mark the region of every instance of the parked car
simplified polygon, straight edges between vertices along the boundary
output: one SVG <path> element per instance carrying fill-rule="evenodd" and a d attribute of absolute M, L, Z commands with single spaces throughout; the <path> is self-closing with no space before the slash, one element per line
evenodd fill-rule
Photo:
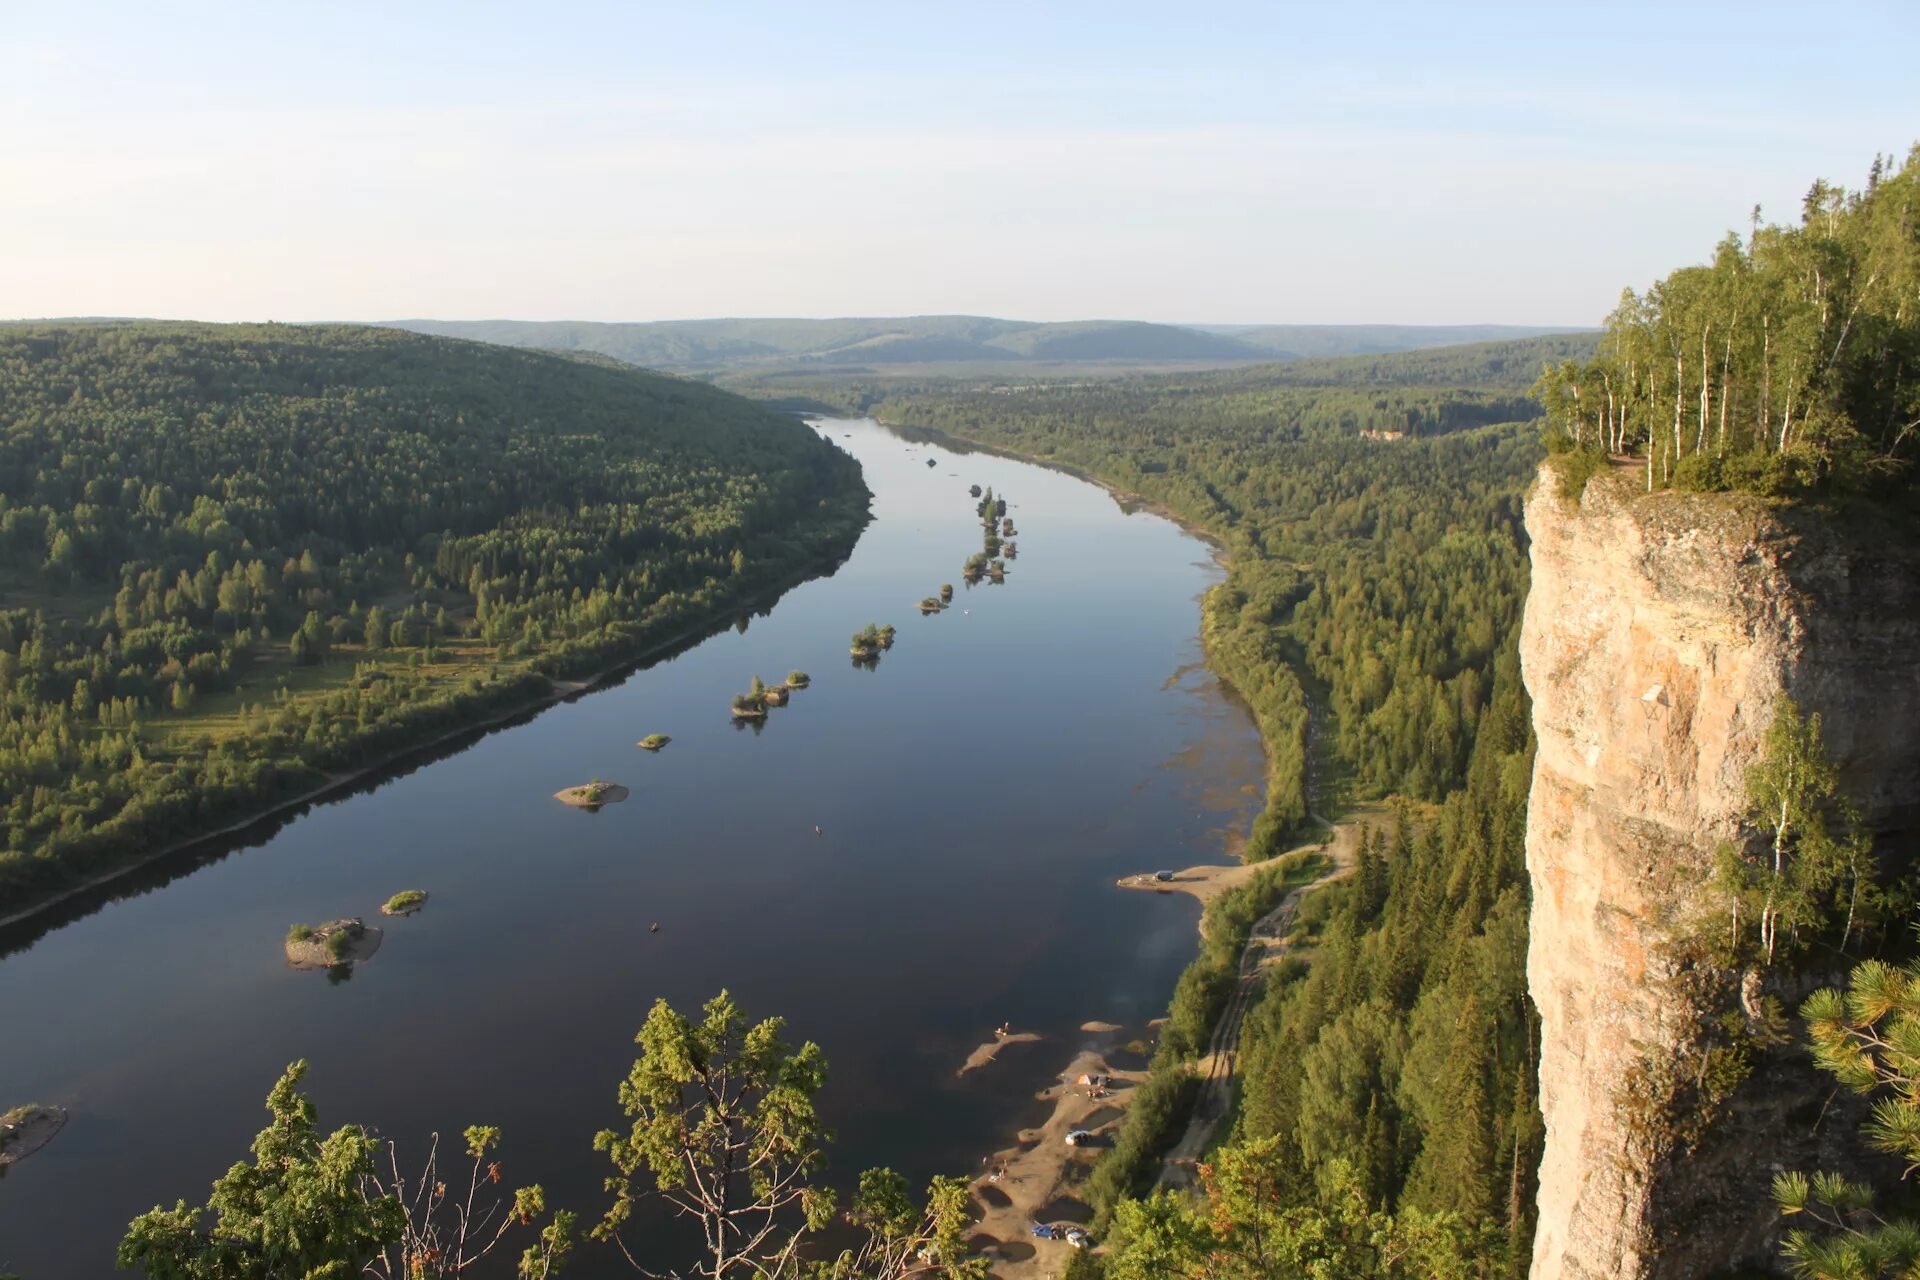
<path fill-rule="evenodd" d="M 1076 1129 L 1066 1133 L 1064 1141 L 1069 1147 L 1078 1147 L 1089 1144 L 1093 1138 L 1092 1132 L 1082 1129 Z"/>
<path fill-rule="evenodd" d="M 1082 1228 L 1074 1227 L 1065 1230 L 1065 1240 L 1073 1247 L 1077 1249 L 1087 1248 L 1091 1243 L 1091 1238 L 1088 1232 Z"/>

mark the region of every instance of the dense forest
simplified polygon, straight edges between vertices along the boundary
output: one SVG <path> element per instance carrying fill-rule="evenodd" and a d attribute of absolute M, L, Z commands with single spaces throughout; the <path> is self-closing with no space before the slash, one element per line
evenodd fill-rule
<path fill-rule="evenodd" d="M 1528 899 L 1522 850 L 1532 736 L 1514 648 L 1527 574 L 1520 501 L 1542 455 L 1530 386 L 1545 366 L 1594 350 L 1591 337 L 1578 335 L 1401 355 L 1025 387 L 887 380 L 763 380 L 758 394 L 810 399 L 1075 467 L 1156 503 L 1219 538 L 1230 552 L 1228 578 L 1206 598 L 1203 625 L 1211 665 L 1243 695 L 1260 722 L 1270 755 L 1269 800 L 1244 853 L 1265 859 L 1297 843 L 1316 816 L 1339 817 L 1353 801 L 1402 796 L 1403 814 L 1369 834 L 1358 874 L 1309 898 L 1301 924 L 1315 943 L 1311 965 L 1281 965 L 1246 1025 L 1238 1112 L 1202 1199 L 1143 1195 L 1193 1093 L 1182 1065 L 1202 1051 L 1248 927 L 1296 875 L 1291 867 L 1225 902 L 1203 954 L 1179 985 L 1153 1067 L 1117 1143 L 1088 1184 L 1111 1248 L 1074 1266 L 1119 1277 L 1297 1274 L 1266 1269 L 1287 1253 L 1349 1276 L 1523 1275 L 1532 1233 L 1532 1172 L 1538 1160 L 1535 1029 L 1524 983 Z"/>
<path fill-rule="evenodd" d="M 1217 364 L 1396 351 L 1537 335 L 1545 330 L 1517 326 L 1287 325 L 1207 326 L 1102 320 L 1041 323 L 968 315 L 813 318 L 726 318 L 628 323 L 499 320 L 479 321 L 398 320 L 391 324 L 411 331 L 520 346 L 598 353 L 645 367 L 697 370 L 885 367 L 938 367 L 1095 364 L 1111 367 L 1199 362 Z"/>
<path fill-rule="evenodd" d="M 799 395 L 1074 467 L 1158 503 L 1222 540 L 1230 553 L 1229 580 L 1206 601 L 1205 626 L 1212 664 L 1242 692 L 1260 720 L 1271 756 L 1269 809 L 1255 835 L 1256 857 L 1272 853 L 1306 818 L 1311 773 L 1330 797 L 1399 794 L 1436 801 L 1462 781 L 1480 714 L 1492 691 L 1495 658 L 1514 633 L 1525 588 L 1520 499 L 1541 454 L 1530 425 L 1540 408 L 1525 392 L 1545 364 L 1592 345 L 1578 335 L 1405 354 L 1009 389 L 968 383 L 829 382 L 762 384 L 758 393 L 786 399 Z M 1320 689 L 1327 722 L 1316 745 L 1308 686 Z"/>
<path fill-rule="evenodd" d="M 1911 489 L 1920 441 L 1920 145 L 1902 165 L 1875 158 L 1864 187 L 1853 191 L 1819 180 L 1807 191 L 1798 225 L 1762 224 L 1758 207 L 1746 239 L 1731 233 L 1715 248 L 1710 263 L 1677 270 L 1641 294 L 1628 289 L 1609 321 L 1597 356 L 1558 363 L 1539 382 L 1556 440 L 1590 456 L 1633 455 L 1642 460 L 1647 488 L 1746 489 L 1774 495 L 1834 490 L 1898 493 Z"/>
<path fill-rule="evenodd" d="M 7 823 L 0 863 L 0 915 L 140 851 L 191 835 L 448 730 L 549 694 L 556 679 L 594 673 L 708 621 L 847 549 L 864 521 L 867 495 L 855 463 L 794 421 L 720 390 L 611 364 L 367 328 L 114 323 L 0 327 L 0 695 L 0 801 Z"/>

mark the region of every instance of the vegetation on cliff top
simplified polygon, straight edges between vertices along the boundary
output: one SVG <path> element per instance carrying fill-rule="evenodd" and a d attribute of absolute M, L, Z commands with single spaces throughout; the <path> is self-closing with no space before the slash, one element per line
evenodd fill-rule
<path fill-rule="evenodd" d="M 679 634 L 852 544 L 867 498 L 854 462 L 795 422 L 699 384 L 535 353 L 357 327 L 223 326 L 147 323 L 0 326 L 0 539 L 9 567 L 0 577 L 0 811 L 0 916 L 42 894 L 463 725 L 546 695 L 552 678 L 595 671 Z"/>
<path fill-rule="evenodd" d="M 1715 249 L 1710 264 L 1679 269 L 1640 294 L 1627 289 L 1592 360 L 1566 360 L 1546 371 L 1536 387 L 1547 409 L 1549 434 L 1583 450 L 1640 457 L 1647 488 L 1738 489 L 1781 495 L 1833 491 L 1910 492 L 1920 445 L 1920 149 L 1918 144 L 1903 165 L 1875 157 L 1864 188 L 1852 191 L 1820 180 L 1808 189 L 1798 225 L 1763 224 L 1757 207 L 1746 239 L 1730 233 Z"/>

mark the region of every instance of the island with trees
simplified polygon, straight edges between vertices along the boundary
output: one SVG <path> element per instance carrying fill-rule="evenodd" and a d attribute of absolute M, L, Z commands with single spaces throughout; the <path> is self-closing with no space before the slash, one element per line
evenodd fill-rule
<path fill-rule="evenodd" d="M 896 634 L 894 626 L 869 624 L 853 635 L 850 645 L 850 653 L 856 663 L 875 663 L 882 652 L 892 647 Z"/>
<path fill-rule="evenodd" d="M 732 717 L 737 720 L 760 720 L 766 717 L 769 705 L 768 692 L 760 677 L 755 675 L 747 692 L 734 695 L 731 701 L 730 710 Z"/>
<path fill-rule="evenodd" d="M 413 915 L 423 908 L 428 899 L 428 894 L 425 890 L 409 889 L 394 894 L 381 906 L 382 915 L 403 917 Z"/>
<path fill-rule="evenodd" d="M 353 965 L 371 958 L 382 944 L 383 932 L 378 927 L 368 926 L 359 917 L 346 917 L 315 925 L 295 924 L 287 931 L 284 943 L 285 956 L 290 966 L 297 969 L 334 969 Z"/>
<path fill-rule="evenodd" d="M 648 751 L 657 753 L 670 743 L 671 739 L 669 735 L 656 733 L 639 740 L 636 745 Z"/>

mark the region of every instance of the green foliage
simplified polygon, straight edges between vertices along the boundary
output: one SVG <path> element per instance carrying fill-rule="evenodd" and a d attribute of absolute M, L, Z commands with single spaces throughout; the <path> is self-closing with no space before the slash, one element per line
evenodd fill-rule
<path fill-rule="evenodd" d="M 1564 505 L 1570 508 L 1577 508 L 1590 480 L 1608 469 L 1606 454 L 1598 448 L 1575 445 L 1570 437 L 1555 434 L 1548 437 L 1547 444 L 1554 461 L 1552 467 L 1556 493 Z"/>
<path fill-rule="evenodd" d="M 890 648 L 895 636 L 895 630 L 891 625 L 881 626 L 870 623 L 852 635 L 849 651 L 856 657 L 875 657 L 880 651 Z"/>
<path fill-rule="evenodd" d="M 684 631 L 847 546 L 865 516 L 857 465 L 797 423 L 710 388 L 632 370 L 368 328 L 117 323 L 0 326 L 0 538 L 10 570 L 0 576 L 0 805 L 0 910 L 222 821 L 546 692 L 548 679 L 598 670 Z M 397 649 L 403 658 L 388 668 L 364 661 Z M 456 666 L 435 668 L 452 641 Z"/>
<path fill-rule="evenodd" d="M 1920 1164 L 1920 965 L 1898 968 L 1880 961 L 1868 961 L 1853 969 L 1847 990 L 1825 989 L 1808 998 L 1801 1009 L 1815 1062 L 1851 1091 L 1877 1096 L 1864 1132 L 1869 1144 L 1910 1170 Z M 1773 1193 L 1781 1211 L 1791 1224 L 1782 1249 L 1795 1275 L 1806 1280 L 1870 1280 L 1911 1275 L 1920 1262 L 1920 1223 L 1903 1203 L 1901 1212 L 1884 1212 L 1874 1187 L 1829 1173 L 1789 1171 L 1776 1176 Z"/>
<path fill-rule="evenodd" d="M 1877 157 L 1867 187 L 1854 192 L 1817 180 L 1806 195 L 1799 226 L 1754 225 L 1745 242 L 1731 234 L 1716 248 L 1711 264 L 1679 269 L 1640 295 L 1628 290 L 1610 319 L 1598 355 L 1586 362 L 1567 360 L 1550 369 L 1535 387 L 1547 408 L 1549 432 L 1588 450 L 1642 456 L 1647 488 L 1739 489 L 1770 495 L 1802 494 L 1817 488 L 1899 493 L 1912 485 L 1916 427 L 1920 427 L 1920 316 L 1912 302 L 1920 285 L 1920 150 L 1918 145 L 1903 167 L 1888 168 Z"/>
<path fill-rule="evenodd" d="M 1716 915 L 1705 926 L 1708 938 L 1724 941 L 1720 948 L 1722 963 L 1770 965 L 1800 951 L 1838 926 L 1833 945 L 1846 951 L 1859 933 L 1877 924 L 1887 898 L 1875 882 L 1870 837 L 1862 828 L 1853 805 L 1840 791 L 1838 769 L 1824 751 L 1819 714 L 1803 717 L 1794 699 L 1782 697 L 1764 738 L 1761 756 L 1747 773 L 1748 819 L 1765 843 L 1722 849 L 1715 869 Z"/>
<path fill-rule="evenodd" d="M 1202 922 L 1202 950 L 1178 980 L 1161 1037 L 1161 1051 L 1179 1061 L 1204 1054 L 1214 1027 L 1236 981 L 1240 958 L 1256 922 L 1279 905 L 1289 893 L 1323 873 L 1326 863 L 1315 854 L 1300 853 L 1263 867 L 1252 879 L 1209 902 Z"/>
<path fill-rule="evenodd" d="M 625 1131 L 605 1129 L 593 1141 L 615 1166 L 606 1186 L 616 1197 L 591 1235 L 614 1243 L 641 1269 L 619 1234 L 647 1189 L 701 1225 L 703 1242 L 697 1274 L 715 1280 L 902 1280 L 933 1265 L 955 1280 L 986 1280 L 986 1260 L 968 1258 L 971 1196 L 965 1179 L 934 1178 L 925 1208 L 914 1206 L 899 1175 L 884 1169 L 863 1172 L 844 1222 L 854 1229 L 855 1243 L 821 1254 L 816 1233 L 834 1220 L 833 1196 L 809 1181 L 823 1163 L 827 1138 L 814 1105 L 827 1069 L 818 1045 L 788 1046 L 778 1017 L 751 1024 L 724 990 L 705 1005 L 698 1023 L 679 1014 L 663 1000 L 657 1000 L 637 1038 L 642 1050 L 619 1089 L 620 1106 L 631 1122 Z"/>
<path fill-rule="evenodd" d="M 217 1181 L 206 1207 L 157 1208 L 134 1219 L 116 1254 L 120 1268 L 138 1268 L 151 1280 L 344 1280 L 363 1275 L 429 1280 L 466 1274 L 516 1229 L 535 1226 L 547 1213 L 544 1192 L 537 1184 L 491 1200 L 487 1196 L 500 1180 L 500 1164 L 491 1157 L 501 1132 L 482 1125 L 465 1130 L 466 1154 L 473 1163 L 464 1200 L 450 1199 L 437 1170 L 437 1138 L 420 1174 L 408 1180 L 382 1142 L 355 1125 L 341 1128 L 323 1140 L 317 1136 L 315 1107 L 296 1087 L 308 1068 L 304 1061 L 291 1064 L 267 1098 L 272 1121 L 253 1141 L 254 1163 L 238 1163 Z M 544 1280 L 558 1273 L 572 1246 L 572 1214 L 558 1210 L 540 1230 L 519 1261 L 519 1280 Z"/>
<path fill-rule="evenodd" d="M 1455 1217 L 1503 1268 L 1523 1268 L 1532 1231 L 1531 1180 L 1542 1142 L 1535 1092 L 1535 1028 L 1525 980 L 1528 890 L 1524 860 L 1525 810 L 1532 748 L 1516 664 L 1511 653 L 1503 656 L 1462 789 L 1449 796 L 1429 822 L 1402 811 L 1390 840 L 1381 830 L 1365 835 L 1355 874 L 1310 896 L 1299 923 L 1317 936 L 1310 967 L 1273 971 L 1266 996 L 1249 1014 L 1242 1035 L 1243 1100 L 1235 1142 L 1274 1142 L 1316 1187 L 1341 1163 L 1367 1203 Z"/>
<path fill-rule="evenodd" d="M 1160 1159 L 1178 1138 L 1200 1089 L 1200 1081 L 1179 1059 L 1158 1054 L 1147 1077 L 1134 1091 L 1112 1147 L 1101 1155 L 1084 1187 L 1084 1199 L 1097 1210 L 1096 1229 L 1104 1229 L 1120 1205 L 1150 1184 Z"/>
<path fill-rule="evenodd" d="M 120 1268 L 140 1268 L 150 1280 L 269 1280 L 276 1277 L 341 1278 L 355 1276 L 405 1231 L 405 1212 L 396 1197 L 363 1193 L 363 1181 L 374 1176 L 381 1143 L 358 1127 L 348 1125 L 321 1139 L 315 1130 L 315 1107 L 296 1089 L 306 1070 L 304 1061 L 291 1064 L 267 1098 L 271 1124 L 254 1139 L 252 1162 L 237 1163 L 215 1182 L 208 1204 L 192 1209 L 182 1200 L 171 1210 L 157 1207 L 133 1220 L 116 1256 Z"/>
<path fill-rule="evenodd" d="M 617 1241 L 642 1192 L 634 1180 L 644 1172 L 662 1198 L 703 1223 L 714 1279 L 757 1272 L 765 1258 L 790 1256 L 795 1234 L 783 1219 L 799 1212 L 814 1226 L 823 1225 L 831 1203 L 807 1181 L 823 1160 L 825 1135 L 814 1101 L 825 1080 L 825 1057 L 811 1041 L 794 1050 L 782 1040 L 783 1022 L 775 1017 L 750 1025 L 725 991 L 707 1003 L 697 1024 L 658 999 L 636 1039 L 642 1051 L 619 1088 L 619 1104 L 631 1121 L 626 1131 L 602 1130 L 593 1141 L 614 1166 L 607 1185 L 616 1198 L 592 1233 L 596 1239 Z"/>
<path fill-rule="evenodd" d="M 818 395 L 859 401 L 863 411 L 1077 467 L 1158 502 L 1221 539 L 1230 553 L 1228 580 L 1208 596 L 1203 622 L 1210 663 L 1246 700 L 1260 725 L 1269 756 L 1268 805 L 1249 842 L 1247 858 L 1272 857 L 1308 817 L 1310 776 L 1322 792 L 1364 798 L 1396 792 L 1436 800 L 1460 782 L 1492 680 L 1495 656 L 1517 626 L 1526 583 L 1520 501 L 1542 451 L 1519 426 L 1477 427 L 1532 418 L 1540 411 L 1523 393 L 1547 349 L 1518 344 L 1498 357 L 1473 349 L 1203 373 L 1001 386 L 900 382 L 809 384 Z M 989 558 L 976 553 L 964 567 L 970 581 L 985 573 Z M 1444 375 L 1479 377 L 1485 386 L 1451 384 Z M 1311 707 L 1317 698 L 1331 714 L 1317 727 Z"/>
<path fill-rule="evenodd" d="M 1108 1280 L 1406 1280 L 1466 1280 L 1486 1274 L 1478 1260 L 1485 1245 L 1454 1216 L 1409 1209 L 1394 1214 L 1378 1208 L 1347 1160 L 1332 1161 L 1318 1183 L 1304 1177 L 1279 1139 L 1267 1139 L 1220 1151 L 1205 1171 L 1203 1200 L 1196 1205 L 1165 1191 L 1118 1209 L 1103 1271 Z"/>
<path fill-rule="evenodd" d="M 425 891 L 414 889 L 401 891 L 391 896 L 384 905 L 385 912 L 397 914 L 416 908 L 426 901 L 427 895 Z"/>
<path fill-rule="evenodd" d="M 1208 595 L 1202 621 L 1210 665 L 1244 697 L 1260 726 L 1269 756 L 1268 800 L 1244 856 L 1273 857 L 1308 820 L 1311 806 L 1397 793 L 1443 804 L 1421 835 L 1405 820 L 1394 843 L 1374 837 L 1353 880 L 1308 897 L 1299 922 L 1320 942 L 1312 967 L 1279 966 L 1242 1032 L 1240 1141 L 1277 1140 L 1302 1172 L 1286 1209 L 1305 1211 L 1340 1160 L 1366 1200 L 1398 1214 L 1456 1214 L 1481 1265 L 1523 1271 L 1532 1233 L 1532 1178 L 1542 1139 L 1534 1095 L 1535 1033 L 1524 981 L 1527 903 L 1522 834 L 1532 746 L 1513 644 L 1528 579 L 1520 509 L 1542 449 L 1520 422 L 1539 413 L 1524 393 L 1543 361 L 1592 351 L 1577 340 L 1204 373 L 1006 387 L 872 380 L 806 383 L 819 398 L 855 401 L 862 410 L 1084 469 L 1158 503 L 1220 538 L 1230 555 L 1227 580 Z M 1087 1191 L 1105 1217 L 1139 1189 L 1184 1116 L 1188 1079 L 1178 1060 L 1203 1048 L 1234 977 L 1209 935 L 1208 952 L 1181 979 L 1155 1068 Z"/>
<path fill-rule="evenodd" d="M 408 320 L 400 328 L 517 346 L 599 353 L 649 368 L 760 369 L 783 358 L 792 364 L 879 367 L 926 364 L 1090 361 L 1139 364 L 1174 361 L 1276 359 L 1392 351 L 1503 338 L 1489 347 L 1515 346 L 1514 338 L 1542 330 L 1496 325 L 1436 326 L 1362 325 L 1192 326 L 1119 321 L 1026 322 L 986 317 L 942 315 L 874 318 L 772 319 L 753 318 L 627 323 Z"/>
<path fill-rule="evenodd" d="M 1200 1083 L 1186 1065 L 1205 1051 L 1237 977 L 1239 960 L 1255 924 L 1295 889 L 1317 877 L 1326 868 L 1317 855 L 1300 854 L 1262 868 L 1253 878 L 1209 903 L 1203 920 L 1201 953 L 1181 974 L 1147 1079 L 1134 1092 L 1111 1149 L 1102 1155 L 1087 1183 L 1084 1195 L 1099 1215 L 1097 1225 L 1103 1227 L 1122 1198 L 1144 1188 L 1160 1157 L 1173 1144 L 1188 1116 Z"/>
<path fill-rule="evenodd" d="M 857 1231 L 860 1243 L 822 1260 L 802 1262 L 797 1271 L 802 1280 L 890 1280 L 918 1275 L 937 1275 L 955 1280 L 989 1280 L 989 1259 L 972 1256 L 968 1241 L 974 1209 L 970 1187 L 964 1178 L 936 1177 L 930 1185 L 925 1206 L 916 1205 L 909 1196 L 905 1179 L 885 1168 L 863 1171 L 845 1219 Z"/>
<path fill-rule="evenodd" d="M 302 923 L 296 923 L 287 930 L 286 940 L 290 943 L 298 943 L 310 940 L 314 934 L 314 930 L 312 926 Z"/>

